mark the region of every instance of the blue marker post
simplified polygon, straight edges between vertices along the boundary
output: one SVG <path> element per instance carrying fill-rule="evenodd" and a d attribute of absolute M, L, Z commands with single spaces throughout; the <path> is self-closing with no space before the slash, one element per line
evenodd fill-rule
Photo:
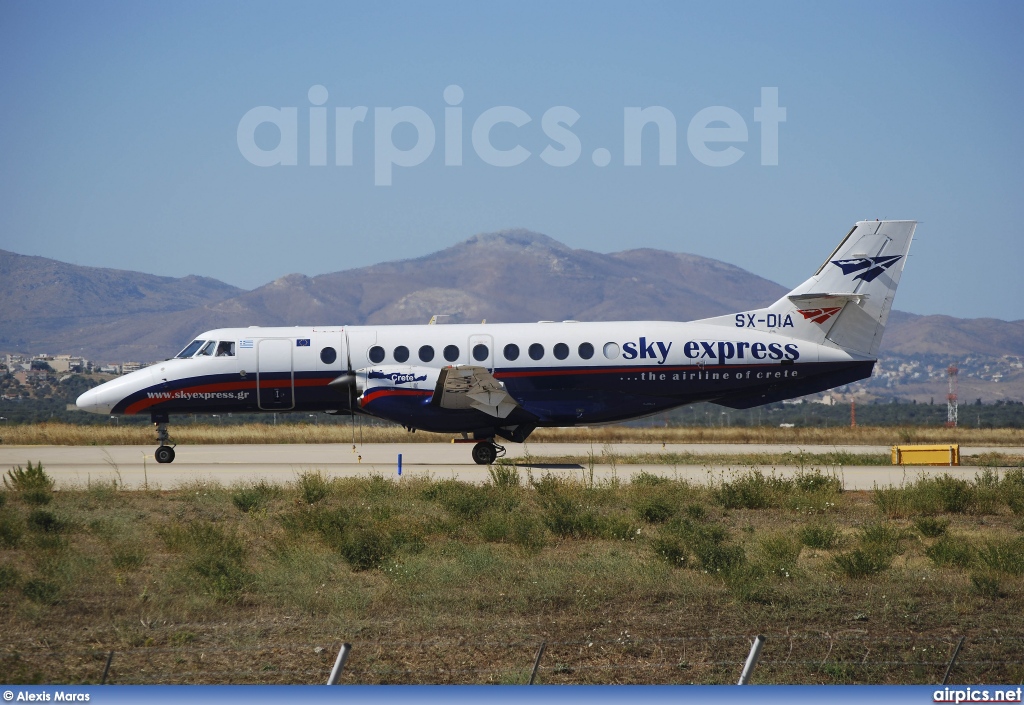
<path fill-rule="evenodd" d="M 398 476 L 400 477 L 402 473 L 402 455 L 400 452 L 398 455 Z"/>

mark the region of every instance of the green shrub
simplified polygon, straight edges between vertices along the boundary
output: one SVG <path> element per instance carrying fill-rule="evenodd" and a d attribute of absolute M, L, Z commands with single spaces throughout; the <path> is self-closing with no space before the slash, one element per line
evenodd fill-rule
<path fill-rule="evenodd" d="M 1009 539 L 988 541 L 978 552 L 978 557 L 989 569 L 1013 575 L 1024 575 L 1024 538 Z"/>
<path fill-rule="evenodd" d="M 998 574 L 990 571 L 985 572 L 975 572 L 970 575 L 973 589 L 976 593 L 984 597 L 995 599 L 1004 596 Z"/>
<path fill-rule="evenodd" d="M 788 535 L 778 534 L 764 537 L 759 541 L 760 565 L 768 573 L 788 578 L 794 574 L 802 547 L 801 543 Z"/>
<path fill-rule="evenodd" d="M 797 474 L 793 481 L 796 490 L 806 493 L 831 493 L 838 494 L 843 492 L 843 485 L 841 480 L 834 475 L 828 475 L 824 474 L 819 471 L 801 472 Z"/>
<path fill-rule="evenodd" d="M 725 482 L 712 493 L 716 501 L 727 509 L 767 509 L 775 504 L 775 494 L 778 489 L 786 490 L 786 481 L 773 477 L 767 477 L 759 470 L 754 470 L 730 482 Z"/>
<path fill-rule="evenodd" d="M 689 561 L 689 551 L 682 539 L 677 535 L 669 531 L 662 530 L 652 539 L 651 543 L 654 553 L 674 567 L 685 567 Z"/>
<path fill-rule="evenodd" d="M 37 578 L 26 581 L 22 587 L 22 593 L 30 600 L 42 604 L 53 605 L 59 602 L 60 587 L 52 581 Z"/>
<path fill-rule="evenodd" d="M 23 532 L 23 525 L 18 516 L 11 512 L 6 510 L 0 509 L 0 546 L 12 548 L 16 547 L 22 538 Z"/>
<path fill-rule="evenodd" d="M 949 524 L 949 520 L 941 520 L 931 517 L 918 517 L 914 522 L 916 528 L 925 538 L 937 538 L 946 534 Z"/>
<path fill-rule="evenodd" d="M 249 582 L 249 576 L 240 560 L 230 555 L 222 555 L 209 551 L 203 551 L 194 557 L 189 564 L 190 570 L 201 578 L 207 592 L 220 601 L 232 603 L 239 601 L 242 592 Z"/>
<path fill-rule="evenodd" d="M 728 573 L 745 563 L 746 558 L 743 548 L 739 545 L 719 543 L 708 541 L 697 541 L 692 546 L 694 554 L 702 568 L 708 572 L 717 572 Z"/>
<path fill-rule="evenodd" d="M 667 484 L 671 482 L 669 478 L 653 474 L 645 471 L 641 471 L 630 479 L 630 483 L 634 486 L 639 487 L 654 487 Z"/>
<path fill-rule="evenodd" d="M 706 508 L 702 505 L 693 503 L 686 506 L 684 510 L 685 515 L 691 519 L 698 521 L 704 521 L 707 517 L 707 513 Z"/>
<path fill-rule="evenodd" d="M 529 552 L 537 552 L 544 548 L 547 542 L 547 538 L 543 524 L 534 515 L 524 512 L 510 513 L 511 534 L 510 538 L 512 543 Z"/>
<path fill-rule="evenodd" d="M 48 504 L 52 498 L 54 482 L 44 471 L 41 462 L 34 465 L 29 461 L 25 470 L 18 466 L 9 470 L 4 479 L 5 487 L 17 492 L 21 499 L 29 504 L 39 505 Z"/>
<path fill-rule="evenodd" d="M 1024 469 L 1020 468 L 1013 468 L 1006 472 L 999 486 L 1002 498 L 1013 513 L 1019 516 L 1024 514 Z"/>
<path fill-rule="evenodd" d="M 903 542 L 907 537 L 907 532 L 894 525 L 880 522 L 865 525 L 861 530 L 861 542 L 864 547 L 894 556 L 904 552 Z"/>
<path fill-rule="evenodd" d="M 261 480 L 253 484 L 236 489 L 232 496 L 232 502 L 242 513 L 249 513 L 265 507 L 268 502 L 280 494 L 280 489 L 276 486 Z M 306 502 L 311 505 L 316 502 Z"/>
<path fill-rule="evenodd" d="M 507 512 L 489 512 L 482 517 L 479 523 L 479 529 L 481 537 L 488 542 L 503 542 L 507 540 L 511 533 L 511 517 Z"/>
<path fill-rule="evenodd" d="M 833 559 L 834 564 L 847 578 L 862 578 L 887 570 L 891 564 L 893 555 L 876 546 L 855 549 L 851 551 L 837 555 Z"/>
<path fill-rule="evenodd" d="M 491 505 L 491 495 L 487 488 L 451 480 L 447 480 L 431 484 L 424 493 L 426 499 L 437 502 L 453 515 L 465 521 L 477 521 L 481 516 Z"/>
<path fill-rule="evenodd" d="M 242 593 L 252 580 L 245 566 L 246 553 L 244 542 L 234 533 L 229 533 L 216 524 L 196 521 L 185 525 L 174 523 L 157 532 L 170 550 L 185 553 L 188 571 L 201 579 L 194 585 L 220 602 L 239 602 Z"/>
<path fill-rule="evenodd" d="M 520 476 L 517 467 L 509 460 L 502 458 L 488 468 L 491 484 L 494 487 L 500 489 L 507 489 L 518 488 L 520 485 Z"/>
<path fill-rule="evenodd" d="M 633 508 L 639 518 L 648 523 L 663 523 L 676 513 L 677 507 L 668 497 L 660 493 L 645 493 L 635 499 Z"/>
<path fill-rule="evenodd" d="M 940 540 L 926 549 L 925 554 L 938 566 L 964 568 L 970 567 L 975 561 L 976 552 L 970 543 L 961 537 L 943 536 Z"/>
<path fill-rule="evenodd" d="M 842 542 L 842 533 L 840 529 L 834 525 L 826 523 L 815 523 L 802 526 L 799 532 L 799 538 L 801 543 L 811 548 L 826 550 L 830 550 L 839 547 Z"/>
<path fill-rule="evenodd" d="M 586 510 L 570 496 L 558 494 L 542 498 L 545 525 L 555 535 L 567 538 L 593 538 L 599 535 L 599 523 L 596 513 L 591 510 Z"/>
<path fill-rule="evenodd" d="M 933 480 L 944 511 L 950 513 L 966 513 L 974 501 L 975 495 L 975 489 L 968 481 L 945 474 Z"/>
<path fill-rule="evenodd" d="M 17 586 L 20 580 L 20 575 L 16 568 L 12 565 L 6 564 L 0 564 L 0 592 L 4 592 Z"/>
<path fill-rule="evenodd" d="M 766 604 L 772 601 L 773 595 L 767 583 L 767 573 L 759 566 L 742 563 L 735 566 L 724 574 L 724 581 L 728 590 L 736 599 L 746 602 L 752 602 Z"/>
<path fill-rule="evenodd" d="M 354 570 L 361 571 L 379 567 L 389 558 L 393 551 L 393 544 L 391 538 L 374 524 L 367 526 L 355 526 L 345 533 L 341 546 L 342 555 Z"/>
<path fill-rule="evenodd" d="M 625 516 L 621 514 L 611 514 L 603 516 L 597 515 L 597 535 L 601 538 L 612 540 L 626 540 L 630 541 L 635 540 L 639 533 L 638 527 L 634 524 Z"/>
<path fill-rule="evenodd" d="M 307 471 L 298 476 L 297 486 L 299 497 L 303 503 L 310 505 L 316 504 L 329 496 L 331 487 L 328 479 L 319 471 L 313 472 Z"/>
<path fill-rule="evenodd" d="M 27 520 L 27 524 L 29 529 L 36 532 L 56 534 L 64 532 L 68 527 L 67 522 L 59 518 L 53 513 L 44 509 L 37 508 L 32 510 L 29 514 Z"/>
<path fill-rule="evenodd" d="M 114 547 L 111 553 L 111 558 L 112 564 L 116 569 L 129 571 L 136 570 L 144 564 L 146 557 L 145 549 L 142 545 L 134 542 L 126 542 Z"/>

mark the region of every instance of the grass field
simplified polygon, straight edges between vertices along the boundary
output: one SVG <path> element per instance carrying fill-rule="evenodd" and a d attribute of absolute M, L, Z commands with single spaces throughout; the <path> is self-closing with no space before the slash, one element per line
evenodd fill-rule
<path fill-rule="evenodd" d="M 728 427 L 676 427 L 642 428 L 622 426 L 604 426 L 589 428 L 538 429 L 530 437 L 530 442 L 643 443 L 730 443 L 837 445 L 890 445 L 898 443 L 954 443 L 977 446 L 1024 446 L 1024 429 L 994 429 L 922 427 L 834 427 L 830 428 Z M 170 428 L 173 439 L 183 444 L 344 443 L 353 441 L 353 429 L 343 425 L 284 424 L 280 425 L 249 424 L 224 426 L 172 424 Z M 151 427 L 107 426 L 83 426 L 59 423 L 40 423 L 0 427 L 0 442 L 10 445 L 154 445 L 155 433 Z M 364 443 L 405 442 L 450 442 L 452 435 L 422 432 L 410 433 L 399 427 L 363 425 L 354 432 Z"/>
<path fill-rule="evenodd" d="M 520 683 L 527 680 L 537 646 L 547 642 L 539 683 L 734 683 L 753 634 L 769 635 L 754 683 L 938 683 L 958 638 L 967 637 L 951 681 L 1020 683 L 1024 672 L 1024 473 L 981 474 L 972 482 L 937 475 L 876 492 L 843 492 L 836 478 L 811 471 L 788 481 L 754 471 L 729 482 L 705 486 L 640 474 L 628 484 L 588 482 L 535 474 L 503 462 L 483 487 L 448 480 L 330 479 L 309 471 L 290 484 L 187 485 L 171 491 L 127 492 L 110 483 L 56 492 L 39 466 L 9 472 L 0 504 L 0 671 L 8 682 L 98 682 L 108 653 L 114 651 L 110 683 L 324 683 L 341 640 L 354 645 L 343 683 Z"/>

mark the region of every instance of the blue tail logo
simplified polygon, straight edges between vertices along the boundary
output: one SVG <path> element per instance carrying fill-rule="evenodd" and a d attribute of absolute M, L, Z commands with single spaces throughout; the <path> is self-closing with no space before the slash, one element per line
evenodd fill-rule
<path fill-rule="evenodd" d="M 857 272 L 861 272 L 854 280 L 872 281 L 902 258 L 902 255 L 892 255 L 890 256 L 868 257 L 840 260 L 833 260 L 832 263 L 842 269 L 845 276 Z"/>

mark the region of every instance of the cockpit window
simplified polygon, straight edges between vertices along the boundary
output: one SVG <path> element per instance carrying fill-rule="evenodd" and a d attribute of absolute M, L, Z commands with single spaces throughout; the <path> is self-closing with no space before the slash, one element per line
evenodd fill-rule
<path fill-rule="evenodd" d="M 220 357 L 222 356 L 229 357 L 235 355 L 235 343 L 232 341 L 222 341 L 217 345 L 216 356 Z"/>
<path fill-rule="evenodd" d="M 191 358 L 195 353 L 206 341 L 202 340 L 196 340 L 191 343 L 176 356 L 178 358 Z"/>
<path fill-rule="evenodd" d="M 196 356 L 210 356 L 214 354 L 214 350 L 216 346 L 216 341 L 208 341 L 199 351 Z"/>

